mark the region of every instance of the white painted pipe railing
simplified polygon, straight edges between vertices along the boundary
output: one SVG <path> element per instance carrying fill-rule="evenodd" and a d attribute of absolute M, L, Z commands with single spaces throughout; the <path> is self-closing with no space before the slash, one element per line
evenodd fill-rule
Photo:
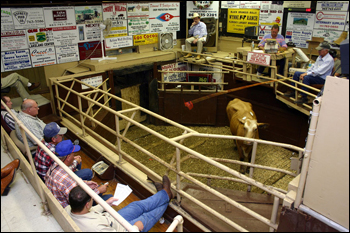
<path fill-rule="evenodd" d="M 177 215 L 174 219 L 173 221 L 166 231 L 167 232 L 173 232 L 176 227 L 177 227 L 177 232 L 183 232 L 183 223 L 184 221 L 182 216 L 181 215 Z"/>

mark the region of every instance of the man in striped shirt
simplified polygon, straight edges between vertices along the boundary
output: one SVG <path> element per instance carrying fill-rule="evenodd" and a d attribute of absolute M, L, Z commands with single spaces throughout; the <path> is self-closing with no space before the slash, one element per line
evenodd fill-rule
<path fill-rule="evenodd" d="M 279 48 L 278 50 L 279 52 L 283 52 L 287 50 L 288 47 L 283 36 L 279 34 L 278 35 L 279 29 L 279 28 L 278 24 L 274 24 L 271 29 L 271 34 L 269 34 L 265 35 L 258 45 L 259 49 L 263 50 L 267 39 L 276 39 L 277 43 L 279 44 Z M 279 64 L 278 74 L 283 75 L 284 75 L 285 58 L 281 59 L 276 61 L 276 66 L 278 66 Z M 265 66 L 260 66 L 257 71 L 257 75 L 261 75 L 265 68 Z M 270 75 L 270 68 L 269 70 L 269 77 Z"/>
<path fill-rule="evenodd" d="M 13 118 L 5 108 L 1 104 L 1 114 L 6 124 L 7 124 L 11 131 L 15 129 L 15 122 Z M 12 108 L 12 103 L 10 97 L 6 96 L 2 96 L 1 98 L 3 101 L 16 117 L 18 113 L 13 109 Z"/>

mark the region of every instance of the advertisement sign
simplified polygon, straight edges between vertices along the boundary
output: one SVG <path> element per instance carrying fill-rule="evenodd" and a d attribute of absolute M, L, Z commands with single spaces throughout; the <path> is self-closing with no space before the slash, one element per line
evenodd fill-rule
<path fill-rule="evenodd" d="M 59 64 L 68 62 L 79 61 L 79 56 L 78 45 L 69 45 L 67 46 L 55 46 L 56 52 L 57 63 Z"/>
<path fill-rule="evenodd" d="M 53 27 L 70 26 L 74 26 L 76 25 L 75 16 L 75 11 L 73 6 L 63 6 L 61 7 L 45 7 L 43 8 L 45 17 L 45 21 L 46 27 Z"/>
<path fill-rule="evenodd" d="M 127 15 L 128 19 L 141 18 L 149 18 L 149 4 L 147 3 L 127 3 Z"/>
<path fill-rule="evenodd" d="M 15 29 L 13 20 L 12 13 L 10 8 L 1 8 L 1 31 L 6 30 L 13 30 Z"/>
<path fill-rule="evenodd" d="M 248 52 L 247 58 L 247 62 L 254 64 L 265 66 L 269 66 L 270 64 L 271 55 L 270 54 L 260 53 L 252 52 Z"/>
<path fill-rule="evenodd" d="M 221 1 L 221 8 L 226 8 L 224 9 L 229 8 L 240 8 L 240 1 Z"/>
<path fill-rule="evenodd" d="M 311 6 L 311 1 L 283 1 L 283 7 L 286 8 L 310 8 Z"/>
<path fill-rule="evenodd" d="M 164 73 L 164 81 L 167 82 L 181 82 L 186 81 L 186 73 Z M 162 71 L 187 71 L 187 63 L 174 63 L 170 64 L 164 65 L 162 67 Z"/>
<path fill-rule="evenodd" d="M 132 35 L 145 34 L 150 32 L 149 25 L 149 19 L 145 18 L 134 18 L 128 20 L 128 35 Z"/>
<path fill-rule="evenodd" d="M 314 26 L 315 20 L 315 14 L 309 13 L 300 13 L 290 12 L 288 13 L 287 24 L 287 29 L 295 30 L 299 30 L 301 31 L 305 30 L 312 31 Z"/>
<path fill-rule="evenodd" d="M 260 9 L 261 5 L 261 1 L 240 1 L 240 8 L 258 9 Z"/>
<path fill-rule="evenodd" d="M 89 78 L 82 79 L 81 81 L 91 86 L 92 86 L 96 87 L 102 84 L 103 82 L 103 78 L 102 76 L 103 75 Z M 82 84 L 82 90 L 88 89 L 91 88 L 87 86 Z"/>
<path fill-rule="evenodd" d="M 317 5 L 316 10 L 319 11 L 348 11 L 349 2 L 347 1 L 317 1 Z"/>
<path fill-rule="evenodd" d="M 27 32 L 27 36 L 29 48 L 36 47 L 40 47 L 53 46 L 54 44 L 53 28 L 41 28 L 39 29 L 28 29 Z"/>
<path fill-rule="evenodd" d="M 325 11 L 316 11 L 316 21 L 314 27 L 316 29 L 326 29 L 339 30 L 343 31 L 345 27 L 346 22 L 347 12 L 343 12 Z"/>
<path fill-rule="evenodd" d="M 272 25 L 277 24 L 280 26 L 282 26 L 283 16 L 283 6 L 282 4 L 278 5 L 279 2 L 275 3 L 273 2 L 275 1 L 262 1 L 261 4 L 259 25 Z"/>
<path fill-rule="evenodd" d="M 186 6 L 187 11 L 186 16 L 187 14 L 187 19 L 192 19 L 194 13 L 198 13 L 201 17 L 202 18 L 208 18 L 213 17 L 216 19 L 218 19 L 219 15 L 219 1 L 186 1 L 187 3 L 187 8 Z"/>
<path fill-rule="evenodd" d="M 50 47 L 44 47 L 30 48 L 30 52 L 32 64 L 33 67 L 37 67 L 56 64 L 56 57 L 54 45 Z"/>
<path fill-rule="evenodd" d="M 109 19 L 113 20 L 120 19 L 127 19 L 127 15 L 126 11 L 127 5 L 126 3 L 104 3 L 102 4 L 103 12 L 103 18 L 104 20 Z"/>
<path fill-rule="evenodd" d="M 133 36 L 134 44 L 134 46 L 140 45 L 153 44 L 158 42 L 158 33 L 153 33 L 149 34 L 137 35 Z"/>
<path fill-rule="evenodd" d="M 342 33 L 342 31 L 330 30 L 324 30 L 316 29 L 314 30 L 313 31 L 313 37 L 323 37 L 325 41 L 332 42 L 338 39 Z"/>
<path fill-rule="evenodd" d="M 77 44 L 79 41 L 78 35 L 77 28 L 76 26 L 69 26 L 65 27 L 57 27 L 53 28 L 53 30 L 54 42 L 55 46 L 60 46 Z"/>
<path fill-rule="evenodd" d="M 117 37 L 109 38 L 105 39 L 106 45 L 106 49 L 115 49 L 120 48 L 129 47 L 133 46 L 133 36 L 125 36 L 123 37 Z"/>
<path fill-rule="evenodd" d="M 127 20 L 112 20 L 112 25 L 110 29 L 110 32 L 104 37 L 106 38 L 119 37 L 123 37 L 128 35 L 128 30 L 127 24 L 128 26 Z"/>
<path fill-rule="evenodd" d="M 79 42 L 92 41 L 100 40 L 101 34 L 100 27 L 99 29 L 99 24 L 81 24 L 77 25 L 78 36 Z"/>
<path fill-rule="evenodd" d="M 19 51 L 15 51 L 1 52 L 1 56 L 2 70 L 3 72 L 8 71 L 23 69 L 30 68 L 32 67 L 30 57 L 29 51 L 27 50 L 17 50 Z"/>
<path fill-rule="evenodd" d="M 100 41 L 91 41 L 93 42 L 89 42 L 79 43 L 78 45 L 80 60 L 83 60 L 93 58 L 98 58 L 102 57 L 102 49 Z"/>
<path fill-rule="evenodd" d="M 103 20 L 102 7 L 101 5 L 97 5 L 93 6 L 76 6 L 75 9 L 75 16 L 76 24 L 97 24 L 102 23 Z"/>
<path fill-rule="evenodd" d="M 251 26 L 258 26 L 259 24 L 259 16 L 260 10 L 258 9 L 228 9 L 227 30 L 227 32 L 240 34 L 244 34 L 245 32 L 245 28 Z"/>
<path fill-rule="evenodd" d="M 286 42 L 287 43 L 291 41 L 292 42 L 299 48 L 308 48 L 308 42 L 307 44 L 306 40 L 311 40 L 312 38 L 312 30 L 288 30 L 287 28 L 285 40 Z"/>
<path fill-rule="evenodd" d="M 180 29 L 180 4 L 178 3 L 165 2 L 161 3 L 150 3 L 150 32 L 172 32 L 179 31 Z"/>
<path fill-rule="evenodd" d="M 11 8 L 11 10 L 15 27 L 15 29 L 24 29 L 37 28 L 41 28 L 45 27 L 45 21 L 44 17 L 43 8 Z"/>
<path fill-rule="evenodd" d="M 2 31 L 1 34 L 1 51 L 5 51 L 18 50 L 28 49 L 27 39 L 26 35 L 25 30 L 16 30 L 12 31 Z"/>

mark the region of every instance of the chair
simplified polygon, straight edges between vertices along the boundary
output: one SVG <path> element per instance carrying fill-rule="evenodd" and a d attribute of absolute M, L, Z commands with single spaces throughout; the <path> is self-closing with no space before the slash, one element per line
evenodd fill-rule
<path fill-rule="evenodd" d="M 16 134 L 16 130 L 12 130 L 10 134 L 11 139 L 12 139 L 18 148 L 19 148 L 23 155 L 27 156 L 28 157 L 27 153 L 26 152 L 25 146 L 24 146 L 23 142 L 21 142 L 18 138 Z M 31 153 L 37 149 L 37 146 L 34 146 L 29 148 Z"/>
<path fill-rule="evenodd" d="M 3 118 L 1 114 L 1 124 L 4 129 L 7 133 L 9 136 L 11 131 L 12 131 L 7 124 Z"/>

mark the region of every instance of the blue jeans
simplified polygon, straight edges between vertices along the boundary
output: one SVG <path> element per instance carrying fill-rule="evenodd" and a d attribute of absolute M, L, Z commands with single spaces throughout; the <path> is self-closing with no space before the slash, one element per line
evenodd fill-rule
<path fill-rule="evenodd" d="M 118 211 L 121 216 L 133 226 L 137 221 L 142 221 L 144 228 L 141 232 L 148 232 L 158 221 L 162 217 L 164 213 L 167 208 L 169 201 L 169 197 L 165 190 L 161 190 L 152 196 L 146 199 L 139 201 L 135 201 Z"/>
<path fill-rule="evenodd" d="M 106 201 L 110 198 L 114 196 L 112 194 L 108 194 L 104 195 L 101 193 L 97 195 L 99 195 L 104 201 Z M 93 206 L 97 205 L 99 203 L 95 202 L 95 201 L 94 199 L 93 202 Z"/>
<path fill-rule="evenodd" d="M 309 85 L 309 86 L 313 84 L 324 84 L 326 80 L 318 76 L 306 75 L 303 80 L 303 84 Z M 299 81 L 301 73 L 302 74 L 306 72 L 301 72 L 297 71 L 294 73 L 293 80 L 298 81 Z M 302 97 L 305 98 L 308 96 L 304 93 L 301 93 Z M 305 91 L 308 91 L 308 88 L 304 87 L 300 88 Z M 295 85 L 294 81 L 291 85 L 295 86 Z"/>
<path fill-rule="evenodd" d="M 283 76 L 284 76 L 284 71 L 285 63 L 286 59 L 284 58 L 285 59 L 276 60 L 276 65 L 277 67 L 279 64 L 278 73 L 279 74 Z M 259 66 L 257 70 L 257 72 L 262 73 L 263 73 L 263 72 L 265 68 L 265 66 Z M 268 72 L 268 76 L 271 76 L 271 70 L 269 67 Z"/>
<path fill-rule="evenodd" d="M 78 170 L 74 172 L 75 174 L 83 180 L 91 181 L 90 180 L 92 179 L 93 175 L 93 173 L 91 169 L 81 169 L 81 165 L 83 164 L 79 163 L 81 164 L 78 164 L 77 168 Z"/>

